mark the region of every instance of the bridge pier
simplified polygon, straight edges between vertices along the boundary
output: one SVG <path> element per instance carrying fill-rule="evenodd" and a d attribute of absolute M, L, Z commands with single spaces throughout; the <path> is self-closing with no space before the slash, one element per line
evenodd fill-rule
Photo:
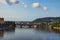
<path fill-rule="evenodd" d="M 20 28 L 22 28 L 22 25 L 20 25 Z"/>
<path fill-rule="evenodd" d="M 29 25 L 29 28 L 32 28 L 32 25 Z"/>

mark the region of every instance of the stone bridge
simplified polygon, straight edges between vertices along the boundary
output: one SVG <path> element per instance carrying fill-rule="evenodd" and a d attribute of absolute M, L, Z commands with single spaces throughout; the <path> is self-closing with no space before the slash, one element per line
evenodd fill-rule
<path fill-rule="evenodd" d="M 24 25 L 25 27 L 28 26 L 29 28 L 34 27 L 32 28 L 37 28 L 41 26 L 41 23 L 39 22 L 32 22 L 26 21 L 22 21 L 20 22 L 15 22 L 15 24 L 20 26 L 22 28 Z M 46 24 L 48 23 L 44 23 L 46 25 L 44 26 L 48 26 Z"/>

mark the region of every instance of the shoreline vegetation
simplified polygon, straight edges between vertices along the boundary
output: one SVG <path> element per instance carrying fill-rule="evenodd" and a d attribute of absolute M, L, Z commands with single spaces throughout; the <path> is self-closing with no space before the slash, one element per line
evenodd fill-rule
<path fill-rule="evenodd" d="M 35 27 L 42 30 L 44 30 L 46 29 L 48 32 L 48 30 L 53 31 L 59 33 L 60 33 L 60 17 L 49 17 L 45 18 L 40 18 L 33 21 L 30 23 L 38 23 L 39 24 L 40 22 L 40 26 L 39 27 Z M 4 21 L 4 23 L 2 25 L 0 22 L 0 30 L 5 29 L 3 30 L 7 29 L 7 30 L 11 28 L 15 28 L 16 27 L 15 22 L 16 21 Z M 31 28 L 33 28 L 32 26 Z M 24 22 L 24 21 L 23 20 L 23 22 Z"/>
<path fill-rule="evenodd" d="M 4 23 L 2 24 L 0 24 L 0 31 L 3 30 L 8 30 L 16 28 L 15 27 L 15 22 L 11 21 L 4 21 Z"/>

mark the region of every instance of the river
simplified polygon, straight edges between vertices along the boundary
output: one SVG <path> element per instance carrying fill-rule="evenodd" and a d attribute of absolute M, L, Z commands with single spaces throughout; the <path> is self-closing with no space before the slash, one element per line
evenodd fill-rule
<path fill-rule="evenodd" d="M 15 28 L 14 30 L 6 31 L 0 31 L 0 40 L 60 40 L 60 34 L 53 32 L 47 32 L 43 31 L 33 28 Z"/>

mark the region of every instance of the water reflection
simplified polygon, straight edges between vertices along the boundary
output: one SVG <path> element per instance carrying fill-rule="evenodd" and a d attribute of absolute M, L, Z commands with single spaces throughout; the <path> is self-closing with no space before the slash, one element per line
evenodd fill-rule
<path fill-rule="evenodd" d="M 11 29 L 5 30 L 5 32 L 15 32 L 15 28 Z"/>
<path fill-rule="evenodd" d="M 0 37 L 3 37 L 4 33 L 4 31 L 0 31 Z"/>
<path fill-rule="evenodd" d="M 4 30 L 1 30 L 0 33 L 0 40 L 2 40 L 6 33 L 7 34 L 15 33 L 15 28 L 11 29 L 2 31 Z"/>
<path fill-rule="evenodd" d="M 39 29 L 29 28 L 14 28 L 12 29 L 7 30 L 3 31 L 0 31 L 0 40 L 60 40 L 60 34 L 57 34 L 53 32 L 49 32 L 43 31 Z"/>

